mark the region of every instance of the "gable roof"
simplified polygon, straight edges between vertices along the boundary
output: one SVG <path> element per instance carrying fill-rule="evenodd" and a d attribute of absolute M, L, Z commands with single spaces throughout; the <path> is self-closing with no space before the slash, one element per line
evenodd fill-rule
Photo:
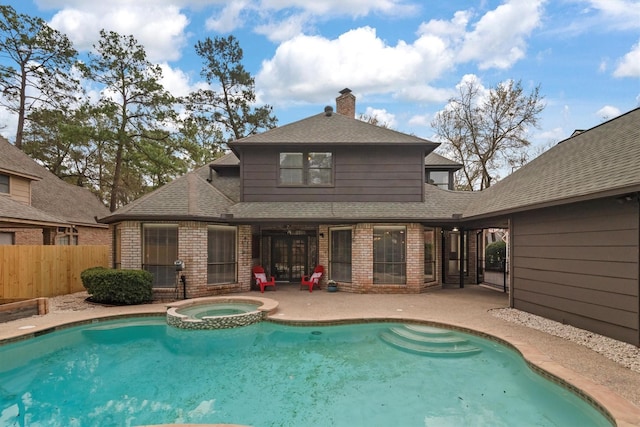
<path fill-rule="evenodd" d="M 103 227 L 105 226 L 96 222 L 96 216 L 101 216 L 106 214 L 110 211 L 87 189 L 70 184 L 63 181 L 40 165 L 19 149 L 12 145 L 4 138 L 0 137 L 0 168 L 8 172 L 34 180 L 31 184 L 31 208 L 39 210 L 50 218 L 55 218 L 68 224 Z M 1 211 L 0 216 L 4 216 Z"/>
<path fill-rule="evenodd" d="M 184 175 L 148 194 L 130 203 L 111 214 L 100 219 L 101 222 L 110 223 L 125 220 L 145 219 L 170 220 L 206 220 L 210 221 L 222 217 L 235 202 L 222 191 L 216 187 L 216 184 L 224 187 L 231 180 L 219 179 L 214 175 L 210 175 L 209 166 L 207 165 Z M 238 182 L 237 196 L 239 197 L 239 178 L 232 179 Z"/>
<path fill-rule="evenodd" d="M 610 196 L 620 195 L 640 191 L 640 118 L 640 107 L 588 130 L 576 133 L 525 165 L 515 172 L 482 192 L 482 196 L 471 203 L 464 213 L 464 217 L 472 217 L 502 214 Z"/>
<path fill-rule="evenodd" d="M 249 136 L 229 143 L 229 147 L 234 151 L 244 145 L 263 144 L 302 144 L 306 145 L 312 143 L 325 144 L 385 144 L 394 143 L 401 144 L 424 145 L 432 149 L 436 148 L 439 144 L 428 140 L 371 124 L 336 113 L 329 114 L 321 113 L 283 126 L 271 129 L 263 133 Z"/>

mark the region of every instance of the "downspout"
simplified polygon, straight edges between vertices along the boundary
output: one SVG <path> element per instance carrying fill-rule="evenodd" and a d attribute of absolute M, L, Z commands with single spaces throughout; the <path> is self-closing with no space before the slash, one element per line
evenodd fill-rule
<path fill-rule="evenodd" d="M 460 277 L 459 282 L 459 287 L 464 289 L 464 277 L 465 255 L 465 231 L 463 227 L 460 227 L 459 234 L 460 232 L 459 247 L 459 277 Z"/>
<path fill-rule="evenodd" d="M 513 216 L 508 218 L 508 247 L 507 251 L 508 267 L 510 271 L 509 278 L 509 306 L 514 309 L 514 276 L 513 272 L 514 270 L 513 255 L 515 251 L 514 244 Z"/>

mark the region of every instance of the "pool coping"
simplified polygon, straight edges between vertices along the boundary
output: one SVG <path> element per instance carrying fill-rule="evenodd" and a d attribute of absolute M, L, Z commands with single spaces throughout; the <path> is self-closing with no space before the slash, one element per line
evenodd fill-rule
<path fill-rule="evenodd" d="M 298 319 L 276 317 L 278 302 L 269 298 L 249 297 L 253 300 L 264 300 L 269 313 L 264 321 L 297 326 L 330 325 L 381 322 L 402 322 L 435 326 L 452 329 L 493 340 L 517 351 L 534 371 L 573 392 L 588 402 L 612 422 L 615 426 L 624 427 L 640 426 L 640 409 L 636 406 L 606 386 L 599 384 L 579 373 L 575 372 L 555 361 L 531 344 L 527 343 L 508 333 L 493 330 L 489 331 L 481 328 L 473 328 L 453 322 L 441 322 L 409 317 L 372 317 L 362 318 L 347 316 L 338 316 L 322 319 Z M 138 306 L 116 307 L 113 313 L 102 312 L 91 315 L 91 311 L 70 313 L 69 318 L 23 330 L 13 331 L 10 337 L 0 339 L 0 346 L 6 344 L 47 334 L 52 332 L 86 324 L 93 324 L 103 321 L 131 318 L 165 316 L 169 306 L 174 306 L 180 302 L 165 304 L 153 304 Z M 226 300 L 241 300 L 247 297 L 237 296 L 226 296 L 222 297 L 206 297 Z M 233 424 L 209 424 L 209 426 L 229 426 Z"/>

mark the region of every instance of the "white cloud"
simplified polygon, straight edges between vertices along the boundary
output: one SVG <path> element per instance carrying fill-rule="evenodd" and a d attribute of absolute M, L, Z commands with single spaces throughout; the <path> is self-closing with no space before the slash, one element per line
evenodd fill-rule
<path fill-rule="evenodd" d="M 319 1 L 301 0 L 262 0 L 260 3 L 260 9 L 282 10 L 291 8 L 296 9 L 300 9 L 315 15 L 330 16 L 334 16 L 345 15 L 355 17 L 360 17 L 379 12 L 389 15 L 404 15 L 417 12 L 417 7 L 404 0 L 323 0 Z"/>
<path fill-rule="evenodd" d="M 73 42 L 75 47 L 80 50 L 89 50 L 97 43 L 100 30 L 114 31 L 122 35 L 133 35 L 140 44 L 144 46 L 149 60 L 156 62 L 168 60 L 177 60 L 181 55 L 181 50 L 186 42 L 185 30 L 189 21 L 176 5 L 167 4 L 160 4 L 148 2 L 127 2 L 123 0 L 118 1 L 119 5 L 115 5 L 111 2 L 82 2 L 77 0 L 74 2 L 67 2 L 62 9 L 53 16 L 50 22 L 51 26 L 66 34 Z"/>
<path fill-rule="evenodd" d="M 443 43 L 437 37 L 429 36 L 422 37 L 412 44 L 401 41 L 394 46 L 390 46 L 377 36 L 375 28 L 361 27 L 347 32 L 332 40 L 318 36 L 300 35 L 281 44 L 277 49 L 274 57 L 263 62 L 261 70 L 256 77 L 256 83 L 273 99 L 289 98 L 293 93 L 299 99 L 311 102 L 317 102 L 323 99 L 325 95 L 346 86 L 365 93 L 372 89 L 377 93 L 385 93 L 397 91 L 403 87 L 418 85 L 436 78 L 452 66 L 453 59 Z"/>
<path fill-rule="evenodd" d="M 225 33 L 230 32 L 238 28 L 242 27 L 244 23 L 241 16 L 249 4 L 249 0 L 237 0 L 228 3 L 219 14 L 206 20 L 206 29 Z"/>
<path fill-rule="evenodd" d="M 616 77 L 633 77 L 640 78 L 640 40 L 637 44 L 632 47 L 631 51 L 626 54 L 621 60 L 613 74 Z"/>
<path fill-rule="evenodd" d="M 306 14 L 298 14 L 288 17 L 281 21 L 258 25 L 254 30 L 256 33 L 264 35 L 272 42 L 282 42 L 294 38 L 294 37 L 302 34 L 305 27 L 309 25 L 310 17 Z"/>
<path fill-rule="evenodd" d="M 408 122 L 409 126 L 414 126 L 427 127 L 431 125 L 431 122 L 433 118 L 433 116 L 430 112 L 425 114 L 419 115 L 415 115 L 410 118 Z"/>
<path fill-rule="evenodd" d="M 616 117 L 620 115 L 621 113 L 620 109 L 617 108 L 612 106 L 606 105 L 596 112 L 596 115 L 602 119 L 603 120 L 608 120 Z"/>
<path fill-rule="evenodd" d="M 393 113 L 389 113 L 386 109 L 376 109 L 371 107 L 367 107 L 364 115 L 369 118 L 375 118 L 378 122 L 378 124 L 383 125 L 390 128 L 395 128 L 397 125 L 396 117 Z"/>
<path fill-rule="evenodd" d="M 607 21 L 616 28 L 620 30 L 636 29 L 640 27 L 640 3 L 636 0 L 588 0 L 592 8 L 600 12 Z"/>
<path fill-rule="evenodd" d="M 508 68 L 524 57 L 526 49 L 526 39 L 540 24 L 544 0 L 511 0 L 499 6 L 494 10 L 488 12 L 476 23 L 473 31 L 465 35 L 463 45 L 458 58 L 459 62 L 478 61 L 481 69 L 495 68 L 504 69 Z"/>

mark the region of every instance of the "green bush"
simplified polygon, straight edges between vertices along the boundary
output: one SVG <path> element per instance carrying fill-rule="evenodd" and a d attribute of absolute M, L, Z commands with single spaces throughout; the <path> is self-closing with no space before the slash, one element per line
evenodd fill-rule
<path fill-rule="evenodd" d="M 101 267 L 94 267 L 83 271 L 81 274 L 81 278 L 83 285 L 91 296 L 92 301 L 105 304 L 124 305 L 130 305 L 139 304 L 151 301 L 153 293 L 152 289 L 153 275 L 147 271 L 141 270 L 133 270 L 113 269 Z"/>
<path fill-rule="evenodd" d="M 493 243 L 492 243 L 486 247 L 485 256 L 485 267 L 487 270 L 500 271 L 504 271 L 504 265 L 503 261 L 506 257 L 506 243 L 503 241 L 498 241 Z"/>

